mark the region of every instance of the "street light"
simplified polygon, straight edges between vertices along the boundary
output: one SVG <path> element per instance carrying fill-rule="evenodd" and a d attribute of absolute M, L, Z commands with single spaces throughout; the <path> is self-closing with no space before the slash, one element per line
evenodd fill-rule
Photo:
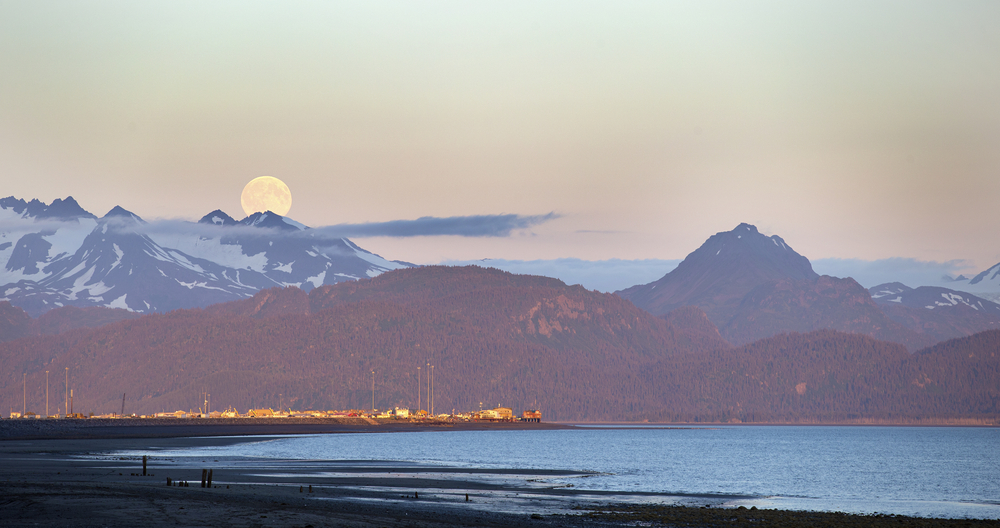
<path fill-rule="evenodd" d="M 49 372 L 47 369 L 46 374 L 46 410 L 45 417 L 48 418 L 49 414 L 49 376 Z"/>
<path fill-rule="evenodd" d="M 66 378 L 65 381 L 65 414 L 69 414 L 69 400 L 68 377 L 68 367 L 65 367 Z"/>
<path fill-rule="evenodd" d="M 375 371 L 373 370 L 371 371 L 372 375 L 372 404 L 371 406 L 373 414 L 375 411 L 375 406 L 374 402 L 375 398 Z"/>

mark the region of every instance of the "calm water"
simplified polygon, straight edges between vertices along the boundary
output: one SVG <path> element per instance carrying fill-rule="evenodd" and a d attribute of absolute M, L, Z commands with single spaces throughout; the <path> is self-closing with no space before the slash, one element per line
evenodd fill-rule
<path fill-rule="evenodd" d="M 225 447 L 200 448 L 171 452 L 171 456 L 224 456 L 340 460 L 392 460 L 470 467 L 566 469 L 600 472 L 597 476 L 562 480 L 578 489 L 742 496 L 726 504 L 781 508 L 954 517 L 1000 518 L 1000 428 L 818 427 L 741 426 L 689 429 L 645 428 L 586 428 L 579 430 L 434 432 L 324 435 L 273 438 Z"/>

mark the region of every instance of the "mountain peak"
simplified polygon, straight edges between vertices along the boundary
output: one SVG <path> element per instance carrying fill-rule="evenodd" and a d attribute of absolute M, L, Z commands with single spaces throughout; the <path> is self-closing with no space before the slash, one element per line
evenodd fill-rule
<path fill-rule="evenodd" d="M 683 306 L 693 305 L 701 307 L 717 326 L 722 326 L 735 311 L 741 299 L 759 284 L 771 280 L 814 280 L 819 277 L 807 259 L 796 252 L 780 237 L 763 235 L 751 224 L 741 223 L 734 230 L 716 233 L 683 260 L 678 267 L 657 281 L 623 290 L 619 294 L 655 314 L 661 315 Z"/>
<path fill-rule="evenodd" d="M 36 217 L 45 211 L 47 205 L 37 199 L 33 199 L 28 201 L 11 196 L 0 199 L 0 208 L 12 210 L 23 217 Z"/>
<path fill-rule="evenodd" d="M 271 228 L 285 230 L 301 230 L 307 228 L 303 225 L 270 211 L 263 212 L 255 212 L 238 223 L 249 226 Z"/>
<path fill-rule="evenodd" d="M 974 285 L 984 281 L 991 282 L 1000 283 L 1000 263 L 997 264 L 978 274 L 970 280 L 970 284 Z"/>
<path fill-rule="evenodd" d="M 37 214 L 37 218 L 53 218 L 66 220 L 84 218 L 96 219 L 96 216 L 83 209 L 71 195 L 64 199 L 56 199 L 48 206 Z"/>
<path fill-rule="evenodd" d="M 139 216 L 117 205 L 109 211 L 101 220 L 118 219 L 136 223 L 146 223 Z"/>
<path fill-rule="evenodd" d="M 229 226 L 239 224 L 236 220 L 224 212 L 219 209 L 217 209 L 207 214 L 198 221 L 199 224 L 210 224 L 224 226 Z"/>
<path fill-rule="evenodd" d="M 740 273 L 741 269 L 761 276 L 767 279 L 814 279 L 819 277 L 812 269 L 811 263 L 804 257 L 795 252 L 782 238 L 776 235 L 768 236 L 761 234 L 755 226 L 742 222 L 732 231 L 718 233 L 709 238 L 702 246 L 687 256 L 678 267 L 687 266 L 703 266 L 708 263 L 721 264 L 734 273 Z"/>

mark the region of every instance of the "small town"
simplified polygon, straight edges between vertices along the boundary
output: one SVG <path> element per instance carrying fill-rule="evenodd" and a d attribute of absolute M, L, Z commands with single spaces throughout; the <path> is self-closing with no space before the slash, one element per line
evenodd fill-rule
<path fill-rule="evenodd" d="M 541 422 L 541 410 L 524 410 L 520 417 L 516 416 L 511 408 L 499 406 L 492 409 L 484 409 L 479 411 L 433 415 L 427 411 L 422 409 L 413 411 L 407 408 L 360 410 L 301 410 L 283 409 L 275 410 L 270 408 L 250 409 L 243 413 L 231 408 L 223 411 L 183 410 L 150 414 L 120 414 L 114 413 L 97 415 L 93 414 L 74 413 L 46 415 L 28 411 L 24 413 L 13 411 L 9 414 L 9 419 L 83 419 L 94 418 L 107 419 L 130 418 L 150 419 L 157 418 L 195 419 L 200 418 L 225 419 L 282 418 L 362 418 L 372 420 L 426 421 L 449 422 Z"/>

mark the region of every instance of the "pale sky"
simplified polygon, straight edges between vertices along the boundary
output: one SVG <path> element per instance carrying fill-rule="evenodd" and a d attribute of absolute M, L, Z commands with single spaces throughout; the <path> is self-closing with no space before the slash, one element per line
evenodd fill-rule
<path fill-rule="evenodd" d="M 666 2 L 241 2 L 44 2 L 0 1 L 0 195 L 49 201 L 71 195 L 98 216 L 118 204 L 145 218 L 197 219 L 217 207 L 240 219 L 240 192 L 248 181 L 263 174 L 281 178 L 292 191 L 291 219 L 313 226 L 457 216 L 557 214 L 556 218 L 501 238 L 450 236 L 354 239 L 388 258 L 420 263 L 470 259 L 680 259 L 711 235 L 746 221 L 783 238 L 806 257 L 874 260 L 894 257 L 943 262 L 962 259 L 981 270 L 1000 260 L 1000 1 Z"/>

